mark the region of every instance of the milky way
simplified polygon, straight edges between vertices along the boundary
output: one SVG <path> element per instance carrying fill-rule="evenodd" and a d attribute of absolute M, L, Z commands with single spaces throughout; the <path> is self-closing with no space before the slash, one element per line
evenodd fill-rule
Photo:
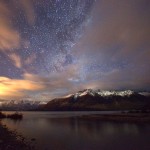
<path fill-rule="evenodd" d="M 24 69 L 24 71 L 33 73 L 44 74 L 49 73 L 55 71 L 60 71 L 68 64 L 72 63 L 73 59 L 71 52 L 71 48 L 75 43 L 82 33 L 90 12 L 92 5 L 94 1 L 92 0 L 46 0 L 44 1 L 20 1 L 20 3 L 17 1 L 2 2 L 2 4 L 6 4 L 8 7 L 13 5 L 12 11 L 15 13 L 11 17 L 11 24 L 13 24 L 15 30 L 19 32 L 20 40 L 20 47 L 16 49 L 12 47 L 11 52 L 7 53 L 7 56 L 0 56 L 2 57 L 8 57 L 12 55 L 18 56 L 21 62 L 21 66 L 13 67 L 11 63 L 5 62 L 9 60 L 5 58 L 0 62 L 2 67 L 5 63 L 7 67 L 3 68 L 0 73 L 7 76 L 14 77 L 18 77 L 22 74 L 19 73 Z M 35 60 L 28 64 L 29 57 L 34 57 Z M 22 10 L 22 7 L 26 7 L 24 8 L 28 10 Z M 28 9 L 33 9 L 32 11 Z M 26 13 L 24 12 L 29 11 Z"/>
<path fill-rule="evenodd" d="M 149 27 L 150 23 L 150 2 L 147 0 L 127 0 L 126 2 L 117 0 L 111 1 L 97 0 L 6 0 L 1 0 L 0 3 L 0 96 L 5 99 L 15 98 L 42 99 L 50 99 L 54 97 L 63 95 L 87 88 L 114 89 L 118 90 L 120 89 L 149 90 L 150 80 L 149 78 L 150 74 L 149 60 L 150 50 L 150 31 Z"/>

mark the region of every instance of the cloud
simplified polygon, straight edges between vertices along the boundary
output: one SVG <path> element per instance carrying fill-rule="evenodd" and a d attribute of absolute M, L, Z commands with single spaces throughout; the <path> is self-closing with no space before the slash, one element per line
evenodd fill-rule
<path fill-rule="evenodd" d="M 35 61 L 36 57 L 36 54 L 32 54 L 23 62 L 27 65 L 31 64 Z"/>
<path fill-rule="evenodd" d="M 5 77 L 0 77 L 0 98 L 12 99 L 15 98 L 21 98 L 25 96 L 26 96 L 27 92 L 36 91 L 38 91 L 44 89 L 44 85 L 39 83 L 40 82 L 33 81 L 25 78 L 23 79 L 12 79 Z"/>
<path fill-rule="evenodd" d="M 150 53 L 150 42 L 149 44 L 150 36 L 150 27 L 149 29 L 150 21 L 150 12 L 149 5 L 150 7 L 150 2 L 146 0 L 140 1 L 142 0 L 129 0 L 125 1 L 121 0 L 108 1 L 102 0 L 96 2 L 92 12 L 93 20 L 87 28 L 85 33 L 78 43 L 74 47 L 74 56 L 81 60 L 83 57 L 85 62 L 80 65 L 84 68 L 91 68 L 98 67 L 94 70 L 89 70 L 86 74 L 87 79 L 87 84 L 95 85 L 100 87 L 101 89 L 105 88 L 112 89 L 128 88 L 137 89 L 150 89 L 150 67 L 149 69 L 150 63 L 149 59 Z"/>
<path fill-rule="evenodd" d="M 20 3 L 26 15 L 26 18 L 28 22 L 30 25 L 34 25 L 36 18 L 36 14 L 35 14 L 33 5 L 31 0 L 20 0 Z"/>
<path fill-rule="evenodd" d="M 85 80 L 80 77 L 80 72 L 81 71 L 79 66 L 75 64 L 71 65 L 69 65 L 65 70 L 60 73 L 59 72 L 55 73 L 47 74 L 47 76 L 38 75 L 29 73 L 24 73 L 22 77 L 22 79 L 12 79 L 5 77 L 0 77 L 0 97 L 5 99 L 20 98 L 28 98 L 34 100 L 50 100 L 56 97 L 59 97 L 82 90 L 87 88 L 111 90 L 116 90 L 129 88 L 130 89 L 139 89 L 139 87 L 145 89 L 149 86 L 150 82 L 149 82 L 148 78 L 142 78 L 143 74 L 139 74 L 138 82 L 137 83 L 137 78 L 135 78 L 134 72 L 135 70 L 130 71 L 130 78 L 128 75 L 128 69 L 124 69 L 123 71 L 118 70 L 120 69 L 115 69 L 111 71 L 104 73 L 99 73 L 99 72 L 96 74 L 92 72 L 87 74 Z M 100 77 L 98 81 L 96 77 Z"/>
<path fill-rule="evenodd" d="M 32 54 L 27 57 L 26 59 L 22 59 L 21 55 L 20 55 L 15 52 L 8 52 L 4 54 L 8 54 L 7 55 L 12 62 L 15 67 L 21 69 L 25 71 L 25 66 L 27 66 L 33 63 L 34 63 L 34 62 L 36 59 L 36 54 Z"/>
<path fill-rule="evenodd" d="M 23 10 L 27 20 L 28 24 L 32 25 L 34 24 L 36 19 L 35 19 L 36 14 L 34 13 L 34 9 L 31 0 L 19 0 L 19 3 L 16 3 L 16 1 L 12 1 L 8 3 L 9 2 L 1 1 L 0 4 L 0 51 L 7 51 L 5 50 L 12 51 L 13 49 L 17 49 L 20 48 L 22 40 L 22 38 L 17 29 L 14 25 L 14 18 L 16 18 L 18 13 L 22 10 L 21 9 Z M 14 11 L 14 7 L 19 4 L 20 4 L 19 9 Z"/>
<path fill-rule="evenodd" d="M 0 3 L 0 50 L 2 51 L 6 50 L 10 50 L 14 48 L 18 48 L 20 45 L 20 36 L 18 32 L 14 29 L 11 23 L 11 18 L 12 14 L 11 9 L 9 9 L 7 5 L 2 0 Z"/>
<path fill-rule="evenodd" d="M 13 63 L 17 68 L 21 68 L 22 66 L 21 60 L 20 56 L 14 53 L 10 54 L 9 53 L 9 57 L 13 62 Z"/>
<path fill-rule="evenodd" d="M 149 1 L 146 5 L 147 0 L 141 1 L 142 0 L 132 1 L 129 0 L 125 1 L 120 0 L 122 1 L 116 0 L 112 1 L 110 0 L 106 1 L 100 0 L 102 1 L 97 1 L 95 8 L 93 12 L 93 20 L 92 25 L 88 27 L 87 31 L 81 41 L 79 42 L 80 46 L 85 47 L 86 51 L 97 52 L 105 53 L 106 51 L 106 54 L 111 53 L 111 51 L 116 52 L 118 53 L 118 51 L 113 50 L 112 47 L 117 46 L 121 49 L 119 49 L 119 55 L 132 54 L 138 52 L 137 49 L 144 45 L 145 45 L 149 46 L 150 32 L 149 23 L 150 25 L 149 12 L 150 14 L 149 7 Z M 147 7 L 145 6 L 148 5 Z"/>

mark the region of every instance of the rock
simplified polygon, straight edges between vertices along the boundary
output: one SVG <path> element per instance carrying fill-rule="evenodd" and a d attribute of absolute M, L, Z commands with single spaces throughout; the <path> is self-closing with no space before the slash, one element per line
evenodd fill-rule
<path fill-rule="evenodd" d="M 33 138 L 32 137 L 31 141 L 35 141 L 37 139 Z"/>
<path fill-rule="evenodd" d="M 4 143 L 3 142 L 3 140 L 0 140 L 0 144 Z"/>

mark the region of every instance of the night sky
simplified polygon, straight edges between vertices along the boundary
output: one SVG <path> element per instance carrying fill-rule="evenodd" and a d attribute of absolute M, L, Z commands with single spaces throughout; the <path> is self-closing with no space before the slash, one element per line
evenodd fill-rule
<path fill-rule="evenodd" d="M 42 100 L 47 100 L 88 88 L 107 90 L 124 90 L 128 89 L 145 91 L 150 89 L 150 0 L 0 0 L 0 99 L 19 99 Z"/>

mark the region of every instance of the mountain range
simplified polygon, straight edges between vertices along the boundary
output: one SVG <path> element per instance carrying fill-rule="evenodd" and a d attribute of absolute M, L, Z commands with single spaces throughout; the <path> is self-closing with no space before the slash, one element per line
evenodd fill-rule
<path fill-rule="evenodd" d="M 68 95 L 64 97 L 58 98 L 56 98 L 50 101 L 45 105 L 43 105 L 42 110 L 64 111 L 70 110 L 68 111 L 75 110 L 121 110 L 140 109 L 150 109 L 150 94 L 146 92 L 135 92 L 130 90 L 120 91 L 105 91 L 99 90 L 85 89 L 85 90 L 77 92 L 78 93 Z"/>
<path fill-rule="evenodd" d="M 38 101 L 34 100 L 36 101 L 28 100 L 0 100 L 0 110 L 7 110 L 5 111 L 9 110 L 8 111 L 10 110 L 15 111 L 19 111 L 24 110 L 22 111 L 30 110 L 34 110 L 41 106 L 46 104 L 47 103 L 42 101 Z"/>
<path fill-rule="evenodd" d="M 143 110 L 150 109 L 150 93 L 148 92 L 137 92 L 129 90 L 119 91 L 106 91 L 100 90 L 86 89 L 76 93 L 67 95 L 62 97 L 53 99 L 48 101 L 39 101 L 33 100 L 35 101 L 27 100 L 0 100 L 0 110 L 15 110 L 19 111 L 22 110 L 26 110 L 55 111 L 74 111 L 79 110 L 83 111 L 86 110 L 131 110 L 135 109 L 137 110 L 141 109 Z"/>

